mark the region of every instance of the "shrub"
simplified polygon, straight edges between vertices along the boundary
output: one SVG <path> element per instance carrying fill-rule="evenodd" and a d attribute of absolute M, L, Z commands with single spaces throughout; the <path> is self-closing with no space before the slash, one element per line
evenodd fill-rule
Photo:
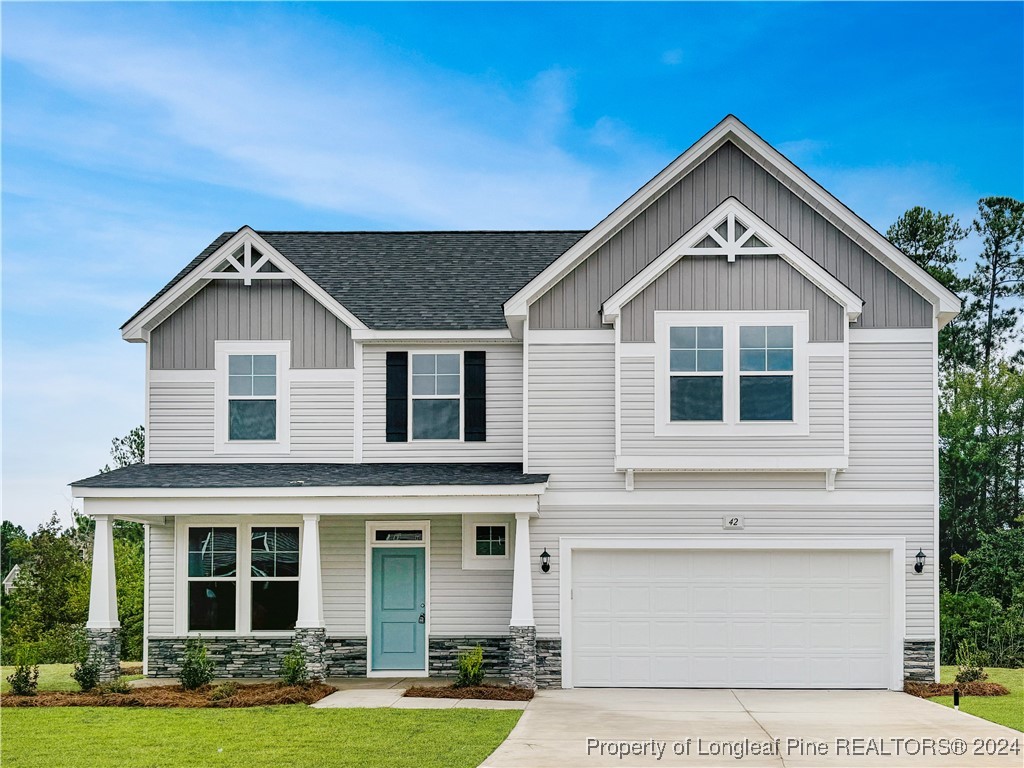
<path fill-rule="evenodd" d="M 96 690 L 102 694 L 125 694 L 130 693 L 132 689 L 124 677 L 120 676 L 115 679 L 106 683 L 99 685 Z"/>
<path fill-rule="evenodd" d="M 284 657 L 282 663 L 282 676 L 285 683 L 289 685 L 307 685 L 310 681 L 305 654 L 302 648 L 297 643 Z"/>
<path fill-rule="evenodd" d="M 481 646 L 477 645 L 474 649 L 459 654 L 458 661 L 458 675 L 454 686 L 459 687 L 479 686 L 484 678 L 483 665 L 483 651 Z"/>
<path fill-rule="evenodd" d="M 214 677 L 214 666 L 212 661 L 208 659 L 206 646 L 201 637 L 187 639 L 182 663 L 182 668 L 179 679 L 184 689 L 195 690 L 211 683 Z"/>
<path fill-rule="evenodd" d="M 231 698 L 238 692 L 239 687 L 237 683 L 231 682 L 226 682 L 217 686 L 211 693 L 209 697 L 211 701 L 219 701 Z"/>
<path fill-rule="evenodd" d="M 81 660 L 75 663 L 73 671 L 71 675 L 78 684 L 82 691 L 89 691 L 95 688 L 99 684 L 101 671 L 99 661 L 92 655 L 86 654 Z"/>
<path fill-rule="evenodd" d="M 19 663 L 12 674 L 7 677 L 7 681 L 11 684 L 13 693 L 22 696 L 33 696 L 37 693 L 39 672 L 37 664 Z"/>
<path fill-rule="evenodd" d="M 956 663 L 958 670 L 955 679 L 957 683 L 968 683 L 986 679 L 987 675 L 984 671 L 979 652 L 968 641 L 964 640 L 959 645 L 956 652 Z"/>

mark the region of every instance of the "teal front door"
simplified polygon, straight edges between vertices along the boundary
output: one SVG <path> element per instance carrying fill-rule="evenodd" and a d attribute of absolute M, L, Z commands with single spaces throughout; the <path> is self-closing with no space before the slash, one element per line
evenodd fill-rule
<path fill-rule="evenodd" d="M 423 548 L 392 547 L 376 547 L 372 553 L 372 643 L 371 662 L 373 670 L 425 670 L 425 552 Z"/>

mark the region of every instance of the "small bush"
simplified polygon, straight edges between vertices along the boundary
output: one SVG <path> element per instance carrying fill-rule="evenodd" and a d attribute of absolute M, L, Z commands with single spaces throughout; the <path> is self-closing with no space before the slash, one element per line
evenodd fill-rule
<path fill-rule="evenodd" d="M 284 657 L 282 663 L 282 678 L 287 685 L 307 685 L 310 681 L 307 664 L 304 651 L 297 643 Z"/>
<path fill-rule="evenodd" d="M 483 651 L 481 646 L 477 645 L 473 650 L 459 653 L 458 662 L 458 675 L 454 686 L 459 687 L 479 686 L 484 678 L 483 663 Z"/>
<path fill-rule="evenodd" d="M 7 681 L 11 684 L 12 691 L 15 695 L 24 696 L 35 696 L 38 688 L 38 684 L 39 670 L 37 664 L 19 663 L 12 674 L 7 677 Z"/>
<path fill-rule="evenodd" d="M 206 646 L 201 637 L 187 639 L 179 681 L 186 690 L 195 690 L 211 683 L 214 677 L 214 666 L 212 661 L 208 658 Z"/>
<path fill-rule="evenodd" d="M 106 683 L 97 686 L 96 691 L 102 694 L 127 694 L 132 692 L 132 688 L 124 677 L 119 676 L 115 679 Z"/>
<path fill-rule="evenodd" d="M 239 688 L 238 684 L 233 682 L 226 682 L 217 686 L 210 694 L 209 699 L 212 701 L 222 701 L 233 697 L 238 692 Z"/>
<path fill-rule="evenodd" d="M 75 663 L 71 676 L 78 684 L 83 692 L 93 690 L 99 684 L 101 671 L 99 662 L 94 656 L 88 654 L 79 661 Z"/>
<path fill-rule="evenodd" d="M 979 651 L 964 639 L 957 648 L 956 655 L 956 663 L 958 670 L 955 679 L 957 683 L 969 683 L 984 680 L 988 677 L 983 668 Z"/>

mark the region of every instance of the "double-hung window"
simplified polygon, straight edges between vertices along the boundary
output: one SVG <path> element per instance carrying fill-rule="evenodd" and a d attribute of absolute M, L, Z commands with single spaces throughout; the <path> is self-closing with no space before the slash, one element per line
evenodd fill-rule
<path fill-rule="evenodd" d="M 277 356 L 269 354 L 229 354 L 228 359 L 228 436 L 231 441 L 252 440 L 274 441 L 277 437 Z"/>
<path fill-rule="evenodd" d="M 462 398 L 461 353 L 412 353 L 411 358 L 411 403 L 412 425 L 411 435 L 413 440 L 460 440 L 462 428 Z"/>
<path fill-rule="evenodd" d="M 293 629 L 296 623 L 298 603 L 299 551 L 299 528 L 287 526 L 252 527 L 250 536 L 251 554 L 251 630 L 282 630 Z"/>
<path fill-rule="evenodd" d="M 228 455 L 286 455 L 290 449 L 290 342 L 286 340 L 221 340 L 215 342 L 215 410 L 214 453 Z"/>
<path fill-rule="evenodd" d="M 806 362 L 803 357 L 807 334 L 806 312 L 744 312 L 660 313 L 656 323 L 657 355 L 656 418 L 658 434 L 725 434 L 730 431 L 769 434 L 774 430 L 788 434 L 806 430 Z"/>
<path fill-rule="evenodd" d="M 188 528 L 188 630 L 193 631 L 234 631 L 236 626 L 237 584 L 238 580 L 237 561 L 237 529 L 233 527 L 204 526 Z"/>

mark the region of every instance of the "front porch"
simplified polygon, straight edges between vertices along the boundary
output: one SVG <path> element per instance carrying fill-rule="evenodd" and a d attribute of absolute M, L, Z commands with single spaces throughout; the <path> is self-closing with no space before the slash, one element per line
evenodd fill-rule
<path fill-rule="evenodd" d="M 105 677 L 114 677 L 119 653 L 112 520 L 133 519 L 146 525 L 146 585 L 144 671 L 151 678 L 172 678 L 178 676 L 188 638 L 202 637 L 219 678 L 278 678 L 283 657 L 296 644 L 302 647 L 311 676 L 319 678 L 453 677 L 460 652 L 482 646 L 486 674 L 526 687 L 538 686 L 538 645 L 534 626 L 532 572 L 544 547 L 531 544 L 530 521 L 536 515 L 544 478 L 518 475 L 533 481 L 471 487 L 448 485 L 362 488 L 280 487 L 216 489 L 98 488 L 75 484 L 96 524 L 88 634 L 93 653 L 101 659 Z M 540 684 L 558 684 L 556 643 L 541 641 Z"/>

